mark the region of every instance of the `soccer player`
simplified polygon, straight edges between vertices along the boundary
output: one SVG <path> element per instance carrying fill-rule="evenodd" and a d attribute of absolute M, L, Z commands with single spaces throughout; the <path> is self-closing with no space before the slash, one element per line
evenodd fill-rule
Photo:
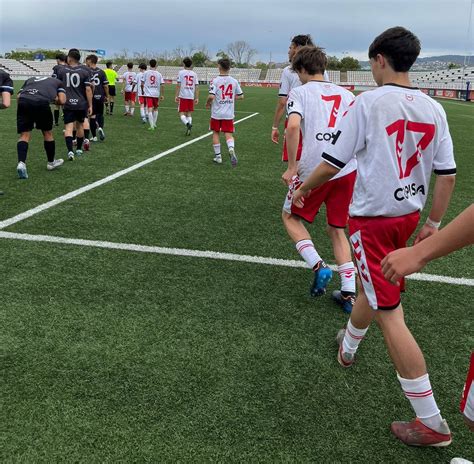
<path fill-rule="evenodd" d="M 90 73 L 83 66 L 79 64 L 80 56 L 79 50 L 75 49 L 70 49 L 67 58 L 67 65 L 60 68 L 58 77 L 63 83 L 66 93 L 66 100 L 63 111 L 64 115 L 65 131 L 65 140 L 68 152 L 68 160 L 74 161 L 73 142 L 73 133 L 74 125 L 76 122 L 77 138 L 76 155 L 83 155 L 82 146 L 84 139 L 84 119 L 92 114 L 92 92 L 90 80 Z"/>
<path fill-rule="evenodd" d="M 129 62 L 127 65 L 127 70 L 122 76 L 123 81 L 122 85 L 122 89 L 121 93 L 124 94 L 125 105 L 125 109 L 124 116 L 133 116 L 135 107 L 136 93 L 135 89 L 136 87 L 136 75 L 138 74 L 133 71 L 133 63 Z"/>
<path fill-rule="evenodd" d="M 286 132 L 288 155 L 288 168 L 282 176 L 283 181 L 290 187 L 285 199 L 282 215 L 284 225 L 298 252 L 315 274 L 313 284 L 310 290 L 312 296 L 323 295 L 332 276 L 332 271 L 325 263 L 317 251 L 309 233 L 301 219 L 312 223 L 322 204 L 326 204 L 327 231 L 333 245 L 334 254 L 341 279 L 342 289 L 334 293 L 334 297 L 342 306 L 345 312 L 350 313 L 355 299 L 355 269 L 352 261 L 350 246 L 344 231 L 347 224 L 349 206 L 353 192 L 357 165 L 354 158 L 333 179 L 317 189 L 313 189 L 309 197 L 305 199 L 304 208 L 298 208 L 292 205 L 292 193 L 322 160 L 321 156 L 325 140 L 337 139 L 336 126 L 337 121 L 354 100 L 353 94 L 347 90 L 324 80 L 324 73 L 327 61 L 326 55 L 321 48 L 305 46 L 300 48 L 293 58 L 292 66 L 303 84 L 290 91 L 287 104 L 288 122 Z M 297 164 L 297 153 L 301 131 L 303 135 L 303 147 L 300 162 Z"/>
<path fill-rule="evenodd" d="M 56 64 L 53 68 L 52 78 L 57 78 L 58 76 L 58 71 L 60 67 L 65 65 L 66 63 L 66 56 L 64 53 L 60 53 L 56 55 Z M 59 124 L 60 106 L 56 105 L 55 109 L 54 110 L 54 120 L 55 126 L 58 126 Z"/>
<path fill-rule="evenodd" d="M 47 170 L 54 170 L 63 164 L 63 159 L 55 159 L 55 143 L 52 132 L 53 124 L 53 116 L 50 106 L 51 102 L 55 102 L 58 105 L 63 105 L 66 100 L 66 95 L 62 82 L 58 79 L 50 77 L 33 77 L 26 80 L 19 92 L 17 112 L 17 131 L 20 136 L 17 146 L 18 161 L 17 172 L 20 179 L 28 179 L 26 164 L 28 145 L 31 137 L 31 133 L 34 127 L 42 131 L 44 139 L 44 148 L 48 159 L 47 166 Z"/>
<path fill-rule="evenodd" d="M 0 105 L 0 110 L 9 108 L 11 104 L 11 96 L 14 91 L 13 82 L 8 73 L 0 69 L 0 98 L 1 96 Z M 3 195 L 5 193 L 2 191 L 0 191 L 0 195 Z"/>
<path fill-rule="evenodd" d="M 105 138 L 104 127 L 104 102 L 108 99 L 109 89 L 107 78 L 104 71 L 97 67 L 98 59 L 96 55 L 90 55 L 86 57 L 86 62 L 90 69 L 91 78 L 91 82 L 93 85 L 93 106 L 92 104 L 93 111 L 90 120 L 91 123 L 90 128 L 93 136 L 92 141 L 97 142 L 97 132 L 99 133 L 99 137 L 102 142 Z"/>
<path fill-rule="evenodd" d="M 147 120 L 147 115 L 145 101 L 145 97 L 143 94 L 143 90 L 141 84 L 141 80 L 145 71 L 147 70 L 147 65 L 144 63 L 139 63 L 139 72 L 136 74 L 135 83 L 137 90 L 138 98 L 138 102 L 140 106 L 140 114 L 143 124 L 146 124 Z"/>
<path fill-rule="evenodd" d="M 190 135 L 192 128 L 192 113 L 194 110 L 194 105 L 199 103 L 199 87 L 198 76 L 192 69 L 192 62 L 191 58 L 187 57 L 183 59 L 184 70 L 179 71 L 177 81 L 175 100 L 179 105 L 178 110 L 182 123 L 187 127 L 186 135 Z"/>
<path fill-rule="evenodd" d="M 106 115 L 113 115 L 113 111 L 114 107 L 116 92 L 116 82 L 118 75 L 116 71 L 112 67 L 113 63 L 109 60 L 106 64 L 105 74 L 109 83 L 109 98 L 105 101 L 106 109 Z"/>
<path fill-rule="evenodd" d="M 425 446 L 448 446 L 451 442 L 451 433 L 437 406 L 432 390 L 423 354 L 405 322 L 400 297 L 401 287 L 390 284 L 384 277 L 380 263 L 387 253 L 403 247 L 416 228 L 427 198 L 431 171 L 437 174 L 430 213 L 428 219 L 416 236 L 415 244 L 434 234 L 448 206 L 454 186 L 456 169 L 451 138 L 442 106 L 416 88 L 411 86 L 408 71 L 420 53 L 420 42 L 413 33 L 401 27 L 394 27 L 378 35 L 370 46 L 368 53 L 374 79 L 380 88 L 359 95 L 338 127 L 337 136 L 326 147 L 320 164 L 293 195 L 293 204 L 300 206 L 304 203 L 304 195 L 328 181 L 356 156 L 358 168 L 349 221 L 350 240 L 353 248 L 362 285 L 346 328 L 338 333 L 338 361 L 344 367 L 350 367 L 354 362 L 356 351 L 374 317 L 382 331 L 389 353 L 396 368 L 402 389 L 417 416 L 412 422 L 393 422 L 391 428 L 393 434 L 408 445 Z"/>
<path fill-rule="evenodd" d="M 162 75 L 156 70 L 157 62 L 154 58 L 149 61 L 150 69 L 144 72 L 141 78 L 141 84 L 142 92 L 145 97 L 145 100 L 148 111 L 148 121 L 150 126 L 147 130 L 153 131 L 155 130 L 158 117 L 158 111 L 159 101 L 164 99 L 164 81 Z"/>
<path fill-rule="evenodd" d="M 285 112 L 288 96 L 291 90 L 301 85 L 302 85 L 297 73 L 292 68 L 291 63 L 294 56 L 299 49 L 304 46 L 310 46 L 314 45 L 311 36 L 309 35 L 298 35 L 292 38 L 288 51 L 288 58 L 290 63 L 291 64 L 284 68 L 281 76 L 280 85 L 278 96 L 278 102 L 275 111 L 271 135 L 271 139 L 275 144 L 279 144 L 279 127 L 282 117 Z M 286 139 L 284 139 L 282 160 L 286 162 L 288 161 L 288 157 Z M 297 160 L 300 160 L 302 149 L 302 139 L 300 136 L 300 144 L 298 147 L 297 156 Z M 285 130 L 288 122 L 286 118 L 285 123 Z"/>
<path fill-rule="evenodd" d="M 206 103 L 206 108 L 211 110 L 210 130 L 213 131 L 214 162 L 218 164 L 222 163 L 220 139 L 220 133 L 223 132 L 225 137 L 230 157 L 231 165 L 235 167 L 238 161 L 235 151 L 234 130 L 234 112 L 235 100 L 244 98 L 242 90 L 238 81 L 229 75 L 231 64 L 228 58 L 223 58 L 218 61 L 219 76 L 212 80 L 209 91 L 209 96 Z"/>

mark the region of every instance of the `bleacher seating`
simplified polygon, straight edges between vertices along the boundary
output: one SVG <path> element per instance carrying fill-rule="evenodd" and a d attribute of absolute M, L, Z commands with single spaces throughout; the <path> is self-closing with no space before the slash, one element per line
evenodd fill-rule
<path fill-rule="evenodd" d="M 30 67 L 34 69 L 41 75 L 51 75 L 52 71 L 52 69 L 56 64 L 56 60 L 33 61 L 31 60 L 24 60 L 23 62 Z"/>
<path fill-rule="evenodd" d="M 275 83 L 279 83 L 281 78 L 281 76 L 283 69 L 279 68 L 275 68 L 277 69 L 268 69 L 266 75 L 264 79 L 265 82 Z M 340 82 L 340 71 L 330 70 L 327 71 L 329 79 L 331 82 L 339 84 Z"/>
<path fill-rule="evenodd" d="M 347 71 L 347 83 L 349 84 L 367 86 L 375 86 L 377 85 L 373 78 L 372 71 Z"/>
<path fill-rule="evenodd" d="M 26 65 L 20 61 L 12 59 L 8 59 L 0 58 L 0 68 L 4 69 L 12 75 L 20 75 L 24 76 L 29 75 L 34 75 L 38 74 L 37 72 Z"/>
<path fill-rule="evenodd" d="M 450 69 L 447 70 L 419 73 L 413 81 L 418 84 L 431 83 L 443 83 L 447 84 L 452 83 L 463 83 L 467 81 L 474 82 L 474 67 L 468 67 L 464 68 Z"/>

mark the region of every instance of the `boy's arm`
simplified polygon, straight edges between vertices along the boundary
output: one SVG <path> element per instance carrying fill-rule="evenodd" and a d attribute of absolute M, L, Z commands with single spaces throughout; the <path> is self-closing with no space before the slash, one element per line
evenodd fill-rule
<path fill-rule="evenodd" d="M 2 91 L 1 94 L 2 100 L 0 103 L 0 109 L 6 109 L 10 107 L 11 103 L 11 96 L 10 92 L 6 91 Z"/>
<path fill-rule="evenodd" d="M 300 133 L 301 119 L 301 115 L 297 113 L 293 113 L 289 115 L 288 124 L 286 134 L 286 138 L 288 157 L 288 165 L 286 171 L 282 174 L 282 179 L 285 184 L 289 186 L 292 182 L 292 178 L 297 174 L 297 152 L 299 143 Z"/>
<path fill-rule="evenodd" d="M 90 85 L 89 85 L 87 86 L 86 87 L 86 94 L 88 105 L 88 115 L 90 116 L 92 113 L 92 104 L 93 94 L 92 89 Z"/>
<path fill-rule="evenodd" d="M 382 268 L 385 278 L 392 283 L 397 285 L 400 278 L 418 271 L 422 269 L 426 264 L 432 260 L 448 254 L 463 247 L 474 244 L 474 204 L 472 204 L 443 229 L 412 247 L 398 249 L 388 254 L 381 262 Z"/>
<path fill-rule="evenodd" d="M 164 84 L 163 81 L 160 85 L 160 100 L 164 100 Z"/>
<path fill-rule="evenodd" d="M 288 100 L 286 96 L 280 96 L 278 100 L 274 115 L 273 123 L 272 127 L 271 138 L 272 142 L 279 144 L 279 127 L 283 114 L 284 114 L 287 100 Z"/>
<path fill-rule="evenodd" d="M 213 102 L 215 98 L 215 96 L 216 95 L 210 94 L 207 99 L 206 104 L 206 109 L 210 109 Z"/>
<path fill-rule="evenodd" d="M 197 105 L 199 102 L 199 92 L 200 94 L 199 84 L 196 84 L 195 89 L 195 104 Z"/>
<path fill-rule="evenodd" d="M 178 95 L 179 97 L 180 88 L 181 86 L 179 82 L 178 82 L 176 86 L 175 97 L 175 102 L 178 102 L 179 100 Z"/>

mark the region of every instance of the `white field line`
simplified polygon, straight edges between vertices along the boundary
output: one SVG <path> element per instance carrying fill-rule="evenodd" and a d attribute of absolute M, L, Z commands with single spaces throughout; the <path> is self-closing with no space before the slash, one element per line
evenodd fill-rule
<path fill-rule="evenodd" d="M 176 248 L 163 247 L 111 242 L 107 241 L 98 241 L 60 237 L 54 236 L 25 234 L 0 231 L 0 238 L 34 242 L 41 242 L 97 248 L 126 251 L 167 255 L 175 256 L 212 259 L 228 261 L 234 261 L 255 264 L 278 266 L 296 268 L 307 268 L 306 263 L 300 260 L 290 260 L 256 256 L 210 251 L 205 251 Z M 474 279 L 460 278 L 419 273 L 414 273 L 407 279 L 456 285 L 474 286 Z M 334 270 L 336 266 L 330 266 Z"/>
<path fill-rule="evenodd" d="M 81 194 L 101 186 L 151 163 L 181 149 L 210 136 L 213 132 L 209 132 L 205 134 L 179 145 L 165 151 L 106 177 L 42 204 L 36 207 L 19 214 L 13 217 L 0 221 L 0 230 L 31 217 L 39 213 L 66 201 L 76 197 Z M 239 120 L 235 121 L 235 124 L 242 122 L 259 114 L 260 113 L 254 113 Z"/>

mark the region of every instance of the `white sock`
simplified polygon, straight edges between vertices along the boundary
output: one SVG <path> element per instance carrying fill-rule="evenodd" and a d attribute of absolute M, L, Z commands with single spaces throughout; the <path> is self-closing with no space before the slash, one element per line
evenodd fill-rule
<path fill-rule="evenodd" d="M 187 119 L 185 115 L 181 115 L 180 118 L 183 124 L 186 125 L 188 121 L 187 120 Z"/>
<path fill-rule="evenodd" d="M 322 259 L 316 250 L 312 241 L 310 240 L 301 240 L 296 243 L 296 248 L 301 257 L 302 257 L 312 270 Z"/>
<path fill-rule="evenodd" d="M 221 152 L 221 147 L 220 142 L 219 144 L 215 144 L 213 145 L 214 153 L 215 155 L 219 155 Z"/>
<path fill-rule="evenodd" d="M 190 116 L 187 117 L 187 122 L 192 125 L 192 117 Z"/>
<path fill-rule="evenodd" d="M 338 272 L 340 276 L 341 280 L 341 290 L 343 291 L 355 293 L 356 288 L 355 283 L 355 268 L 353 262 L 348 262 L 338 266 Z"/>
<path fill-rule="evenodd" d="M 131 107 L 130 110 L 131 115 L 133 116 L 134 114 L 135 108 L 133 107 Z"/>
<path fill-rule="evenodd" d="M 154 110 L 153 113 L 153 118 L 155 127 L 157 122 L 158 116 L 158 110 Z"/>
<path fill-rule="evenodd" d="M 229 139 L 226 141 L 228 149 L 230 150 L 231 148 L 234 149 L 235 145 L 234 139 L 232 138 L 233 139 Z"/>
<path fill-rule="evenodd" d="M 354 354 L 356 351 L 360 343 L 364 337 L 368 329 L 368 327 L 365 329 L 358 329 L 353 326 L 350 318 L 346 326 L 345 335 L 343 341 L 342 348 L 343 352 Z"/>
<path fill-rule="evenodd" d="M 129 105 L 125 105 L 125 110 L 128 114 L 130 108 Z"/>
<path fill-rule="evenodd" d="M 154 128 L 155 127 L 154 123 L 154 119 L 153 114 L 152 112 L 148 112 L 148 121 L 150 125 L 151 128 Z"/>
<path fill-rule="evenodd" d="M 442 418 L 434 398 L 428 374 L 427 374 L 415 379 L 404 379 L 397 374 L 397 376 L 405 395 L 409 400 L 416 415 L 426 426 L 435 430 L 439 429 L 442 422 Z"/>
<path fill-rule="evenodd" d="M 142 119 L 144 119 L 146 116 L 145 109 L 142 107 L 140 107 L 140 114 Z"/>

